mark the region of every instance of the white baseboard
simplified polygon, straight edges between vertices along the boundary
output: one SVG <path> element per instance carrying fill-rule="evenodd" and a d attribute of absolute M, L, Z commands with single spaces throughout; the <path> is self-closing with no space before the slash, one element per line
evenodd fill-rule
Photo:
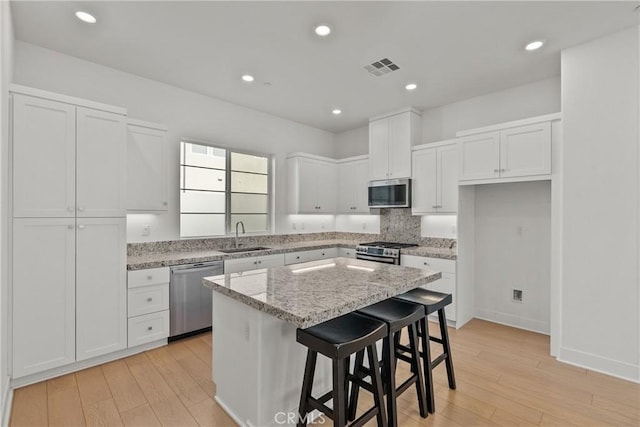
<path fill-rule="evenodd" d="M 483 309 L 476 309 L 475 318 L 505 325 L 547 335 L 550 335 L 550 325 L 548 321 L 541 321 L 505 313 Z"/>
<path fill-rule="evenodd" d="M 9 382 L 7 381 L 8 390 L 3 391 L 4 399 L 2 407 L 2 427 L 6 427 L 9 426 L 12 405 L 13 395 L 13 388 L 8 386 Z"/>
<path fill-rule="evenodd" d="M 239 416 L 233 411 L 229 408 L 229 406 L 216 395 L 214 398 L 216 401 L 229 416 L 230 417 L 241 427 L 250 427 L 250 423 L 246 419 L 245 421 L 241 420 Z"/>
<path fill-rule="evenodd" d="M 607 358 L 593 354 L 584 352 L 578 350 L 561 347 L 558 355 L 557 360 L 566 363 L 593 371 L 601 373 L 632 382 L 640 383 L 640 366 Z"/>
<path fill-rule="evenodd" d="M 123 358 L 149 350 L 163 346 L 167 344 L 167 338 L 144 344 L 134 347 L 125 349 L 90 359 L 37 373 L 11 380 L 10 388 L 18 388 L 81 370 Z"/>

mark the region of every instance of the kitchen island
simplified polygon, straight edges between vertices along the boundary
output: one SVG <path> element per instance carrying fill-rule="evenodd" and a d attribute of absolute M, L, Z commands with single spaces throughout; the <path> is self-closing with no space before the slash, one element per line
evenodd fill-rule
<path fill-rule="evenodd" d="M 203 284 L 213 290 L 213 380 L 216 384 L 216 399 L 235 421 L 244 426 L 272 426 L 286 424 L 287 414 L 296 414 L 307 349 L 295 341 L 296 328 L 307 328 L 440 279 L 441 273 L 432 271 L 345 258 L 332 259 L 205 278 Z M 314 393 L 321 394 L 331 389 L 331 361 L 319 357 L 314 382 Z"/>

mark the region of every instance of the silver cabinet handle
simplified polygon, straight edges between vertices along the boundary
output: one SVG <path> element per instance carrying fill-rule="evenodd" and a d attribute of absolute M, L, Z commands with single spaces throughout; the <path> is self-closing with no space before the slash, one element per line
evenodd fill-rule
<path fill-rule="evenodd" d="M 500 169 L 494 169 L 494 173 L 499 173 L 500 171 Z"/>
<path fill-rule="evenodd" d="M 80 225 L 82 224 L 78 225 L 78 229 L 82 230 L 86 228 L 85 225 Z"/>
<path fill-rule="evenodd" d="M 69 225 L 66 227 L 70 230 L 74 229 L 74 226 L 73 225 Z"/>
<path fill-rule="evenodd" d="M 427 266 L 431 265 L 427 262 L 422 263 Z"/>
<path fill-rule="evenodd" d="M 153 276 L 152 275 L 148 275 L 147 278 L 147 280 L 152 280 L 153 278 Z"/>
<path fill-rule="evenodd" d="M 148 299 L 147 297 L 147 302 L 152 302 L 153 300 L 153 298 L 149 297 Z"/>
<path fill-rule="evenodd" d="M 67 209 L 67 211 L 71 213 L 75 211 L 75 207 L 73 206 L 69 206 Z"/>
<path fill-rule="evenodd" d="M 261 264 L 261 261 L 258 261 L 258 264 Z"/>
<path fill-rule="evenodd" d="M 500 172 L 507 172 L 507 169 L 500 169 Z"/>
<path fill-rule="evenodd" d="M 300 259 L 300 256 L 296 256 L 296 259 Z"/>
<path fill-rule="evenodd" d="M 153 328 L 154 327 L 150 326 L 148 327 L 147 328 L 148 332 L 149 331 L 153 330 Z"/>
<path fill-rule="evenodd" d="M 77 208 L 79 212 L 82 212 L 86 209 L 82 206 L 78 206 L 78 208 Z"/>
<path fill-rule="evenodd" d="M 163 207 L 164 206 L 168 206 L 168 202 L 164 201 L 166 202 L 162 202 Z"/>

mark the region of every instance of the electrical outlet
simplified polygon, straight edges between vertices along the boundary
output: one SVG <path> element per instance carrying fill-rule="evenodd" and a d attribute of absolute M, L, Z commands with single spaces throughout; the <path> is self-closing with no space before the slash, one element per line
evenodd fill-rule
<path fill-rule="evenodd" d="M 150 225 L 143 225 L 142 230 L 142 236 L 149 236 L 150 234 Z"/>
<path fill-rule="evenodd" d="M 512 301 L 515 302 L 522 303 L 523 301 L 523 291 L 518 289 L 512 289 Z"/>

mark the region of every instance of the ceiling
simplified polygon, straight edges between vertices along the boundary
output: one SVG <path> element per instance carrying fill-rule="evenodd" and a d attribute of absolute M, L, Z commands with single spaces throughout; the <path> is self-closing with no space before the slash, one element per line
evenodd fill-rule
<path fill-rule="evenodd" d="M 12 8 L 16 38 L 83 59 L 245 106 L 333 132 L 340 132 L 364 125 L 369 117 L 408 106 L 425 109 L 554 76 L 560 74 L 560 50 L 615 31 L 638 24 L 637 1 L 569 1 L 565 2 L 521 1 L 333 2 L 153 1 L 100 2 L 13 1 Z M 382 58 L 389 58 L 401 68 L 378 78 L 370 74 L 362 67 Z M 97 16 L 98 23 L 91 25 L 79 22 L 73 13 L 81 8 Z M 312 33 L 317 23 L 329 23 L 333 29 L 331 35 L 323 40 Z M 535 52 L 524 52 L 524 45 L 534 39 L 546 39 L 545 47 Z M 257 79 L 248 85 L 239 78 L 247 72 Z M 403 88 L 408 81 L 418 83 L 416 91 L 408 92 Z M 331 114 L 335 107 L 344 111 L 339 117 Z"/>

